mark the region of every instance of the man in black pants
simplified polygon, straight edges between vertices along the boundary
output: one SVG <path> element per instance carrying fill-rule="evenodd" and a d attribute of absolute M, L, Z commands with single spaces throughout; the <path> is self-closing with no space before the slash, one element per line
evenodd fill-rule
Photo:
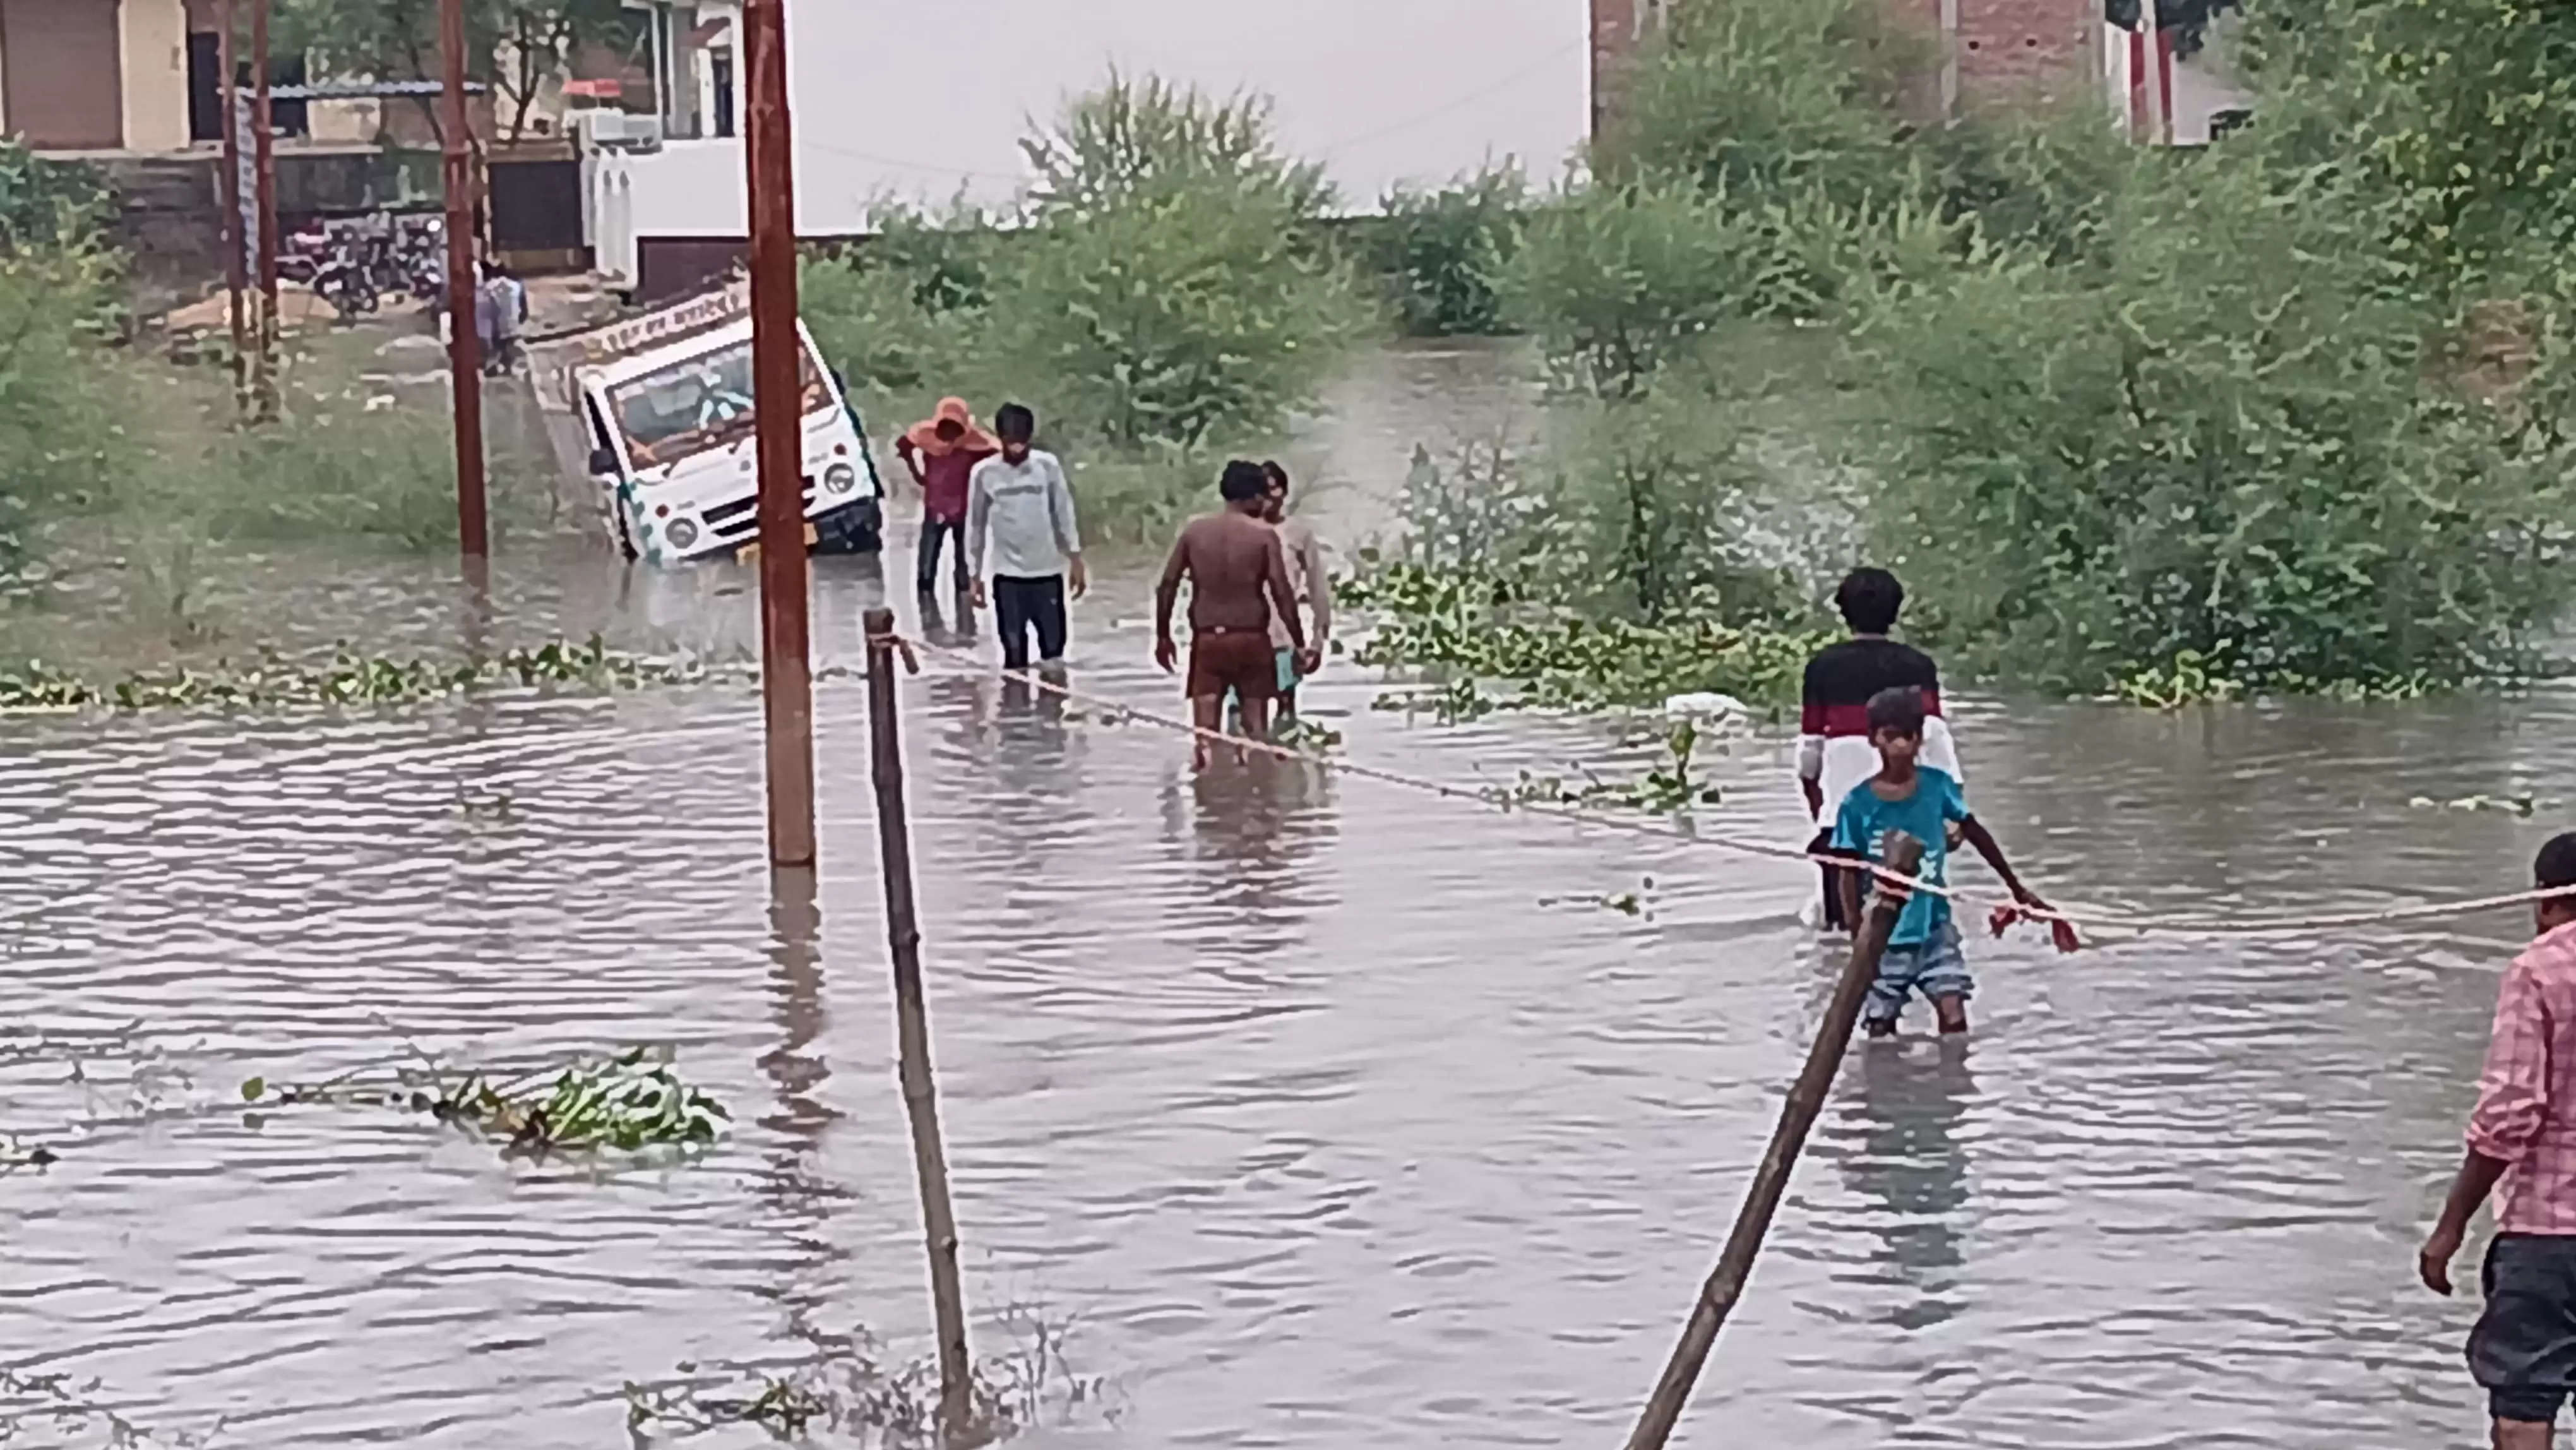
<path fill-rule="evenodd" d="M 1867 705 L 1879 692 L 1896 687 L 1918 690 L 1927 715 L 1921 737 L 1921 762 L 1965 783 L 1943 709 L 1937 666 L 1925 653 L 1890 638 L 1905 599 L 1902 584 L 1886 569 L 1855 569 L 1840 584 L 1834 599 L 1853 636 L 1821 651 L 1806 665 L 1798 757 L 1800 786 L 1817 831 L 1809 851 L 1829 855 L 1836 810 L 1855 785 L 1877 773 L 1880 759 L 1870 740 Z M 1842 870 L 1827 867 L 1823 873 L 1822 920 L 1828 927 L 1847 928 L 1838 883 Z"/>
<path fill-rule="evenodd" d="M 1036 419 L 1029 408 L 1013 402 L 997 410 L 994 429 L 1001 453 L 976 465 L 969 479 L 966 556 L 975 568 L 974 607 L 993 606 L 1007 670 L 1025 670 L 1029 664 L 1028 635 L 1035 632 L 1041 664 L 1059 665 L 1067 643 L 1066 587 L 1076 599 L 1088 590 L 1074 503 L 1063 467 L 1054 454 L 1031 447 Z"/>

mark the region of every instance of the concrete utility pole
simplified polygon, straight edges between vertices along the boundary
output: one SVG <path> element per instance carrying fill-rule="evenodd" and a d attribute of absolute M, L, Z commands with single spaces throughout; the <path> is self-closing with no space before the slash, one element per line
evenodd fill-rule
<path fill-rule="evenodd" d="M 746 0 L 742 20 L 748 70 L 748 190 L 754 403 L 757 434 L 758 522 L 769 842 L 775 867 L 810 867 L 817 860 L 803 451 L 804 379 L 798 315 L 793 166 L 783 0 Z"/>
<path fill-rule="evenodd" d="M 440 38 L 443 74 L 441 110 L 446 261 L 460 549 L 469 579 L 479 583 L 489 566 L 479 338 L 476 326 L 477 279 L 475 264 L 474 200 L 475 196 L 471 124 L 465 96 L 467 37 L 462 0 L 440 0 Z"/>

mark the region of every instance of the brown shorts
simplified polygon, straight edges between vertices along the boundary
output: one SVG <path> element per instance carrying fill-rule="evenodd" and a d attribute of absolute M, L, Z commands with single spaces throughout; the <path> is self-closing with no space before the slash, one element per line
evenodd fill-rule
<path fill-rule="evenodd" d="M 1197 632 L 1191 641 L 1186 693 L 1193 699 L 1221 697 L 1230 689 L 1243 699 L 1271 699 L 1277 694 L 1276 661 L 1267 631 Z"/>

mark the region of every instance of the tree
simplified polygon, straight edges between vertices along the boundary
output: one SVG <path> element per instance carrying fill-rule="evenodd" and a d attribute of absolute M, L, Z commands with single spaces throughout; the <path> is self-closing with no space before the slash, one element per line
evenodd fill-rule
<path fill-rule="evenodd" d="M 501 141 L 511 144 L 523 139 L 544 85 L 563 72 L 576 52 L 592 44 L 623 45 L 634 22 L 617 0 L 466 0 L 469 77 L 493 87 Z M 320 74 L 394 81 L 431 81 L 441 77 L 436 0 L 279 0 L 272 40 L 277 54 L 308 56 Z M 443 138 L 436 97 L 419 97 L 419 102 Z"/>

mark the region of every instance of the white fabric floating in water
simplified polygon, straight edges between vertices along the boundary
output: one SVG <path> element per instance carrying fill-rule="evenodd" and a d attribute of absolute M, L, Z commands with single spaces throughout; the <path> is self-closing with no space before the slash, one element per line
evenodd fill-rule
<path fill-rule="evenodd" d="M 1664 702 L 1664 713 L 1668 718 L 1700 721 L 1741 719 L 1751 713 L 1748 705 L 1733 696 L 1716 692 L 1695 692 L 1671 696 Z"/>

